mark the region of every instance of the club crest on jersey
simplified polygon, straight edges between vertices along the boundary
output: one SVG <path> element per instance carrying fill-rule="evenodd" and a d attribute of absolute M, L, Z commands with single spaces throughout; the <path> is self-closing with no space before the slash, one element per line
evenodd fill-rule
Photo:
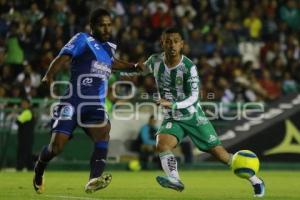
<path fill-rule="evenodd" d="M 111 73 L 111 70 L 108 64 L 102 62 L 94 61 L 93 60 L 91 67 L 91 73 L 94 74 L 95 74 L 101 78 L 106 79 L 108 79 Z"/>
<path fill-rule="evenodd" d="M 180 76 L 176 77 L 176 83 L 177 85 L 181 85 L 183 82 L 183 81 L 182 77 L 178 77 Z"/>

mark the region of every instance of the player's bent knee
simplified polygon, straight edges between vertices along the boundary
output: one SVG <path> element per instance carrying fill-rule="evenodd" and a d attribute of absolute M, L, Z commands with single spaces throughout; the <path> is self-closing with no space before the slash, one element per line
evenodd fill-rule
<path fill-rule="evenodd" d="M 170 144 L 164 143 L 157 143 L 156 147 L 156 151 L 161 152 L 169 151 L 172 150 L 172 146 L 168 145 Z"/>

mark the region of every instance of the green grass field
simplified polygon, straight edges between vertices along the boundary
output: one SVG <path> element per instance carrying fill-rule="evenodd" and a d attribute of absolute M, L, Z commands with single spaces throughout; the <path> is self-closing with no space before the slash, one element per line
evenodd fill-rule
<path fill-rule="evenodd" d="M 55 172 L 51 171 L 46 173 L 46 190 L 44 194 L 39 195 L 34 192 L 32 186 L 32 173 L 28 172 L 12 172 L 0 171 L 0 200 L 31 200 L 35 199 L 44 200 L 76 199 L 81 200 L 108 199 L 163 199 L 167 200 L 174 199 L 188 199 L 211 200 L 242 200 L 253 199 L 253 193 L 252 189 L 247 181 L 236 177 L 229 171 L 220 171 L 222 170 L 210 171 L 200 170 L 198 171 L 182 171 L 181 176 L 186 188 L 182 193 L 160 187 L 155 180 L 156 175 L 163 174 L 159 171 L 143 172 L 134 172 L 112 171 L 113 180 L 109 187 L 93 194 L 85 194 L 83 188 L 87 180 L 88 172 Z M 270 200 L 300 200 L 300 171 L 265 171 L 259 174 L 264 178 L 267 186 L 266 195 L 263 199 Z"/>

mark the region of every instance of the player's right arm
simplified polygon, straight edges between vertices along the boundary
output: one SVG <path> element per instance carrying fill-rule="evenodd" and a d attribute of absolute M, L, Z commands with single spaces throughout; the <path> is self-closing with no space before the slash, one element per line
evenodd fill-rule
<path fill-rule="evenodd" d="M 49 67 L 45 75 L 42 80 L 42 82 L 46 82 L 50 84 L 53 82 L 53 79 L 56 73 L 59 71 L 60 67 L 68 63 L 76 56 L 80 55 L 84 50 L 85 43 L 83 33 L 79 33 L 72 37 L 72 38 L 61 50 L 58 56 L 51 62 Z"/>
<path fill-rule="evenodd" d="M 60 66 L 62 66 L 69 62 L 70 62 L 71 58 L 72 60 L 71 56 L 67 55 L 58 55 L 51 63 L 45 75 L 42 80 L 42 82 L 45 82 L 49 84 L 50 86 L 53 81 L 53 78 L 55 74 L 59 71 Z"/>

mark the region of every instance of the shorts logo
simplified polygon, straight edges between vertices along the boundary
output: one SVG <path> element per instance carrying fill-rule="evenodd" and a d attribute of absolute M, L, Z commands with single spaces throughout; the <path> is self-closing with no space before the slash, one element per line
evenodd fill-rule
<path fill-rule="evenodd" d="M 166 125 L 167 130 L 168 129 L 172 128 L 172 123 L 170 122 L 169 121 Z"/>
<path fill-rule="evenodd" d="M 60 119 L 64 119 L 64 120 L 68 119 L 72 119 L 72 117 L 74 113 L 74 108 L 71 106 L 64 106 L 61 111 L 60 115 Z"/>
<path fill-rule="evenodd" d="M 210 135 L 208 141 L 208 143 L 212 143 L 217 140 L 217 137 L 214 135 Z"/>

